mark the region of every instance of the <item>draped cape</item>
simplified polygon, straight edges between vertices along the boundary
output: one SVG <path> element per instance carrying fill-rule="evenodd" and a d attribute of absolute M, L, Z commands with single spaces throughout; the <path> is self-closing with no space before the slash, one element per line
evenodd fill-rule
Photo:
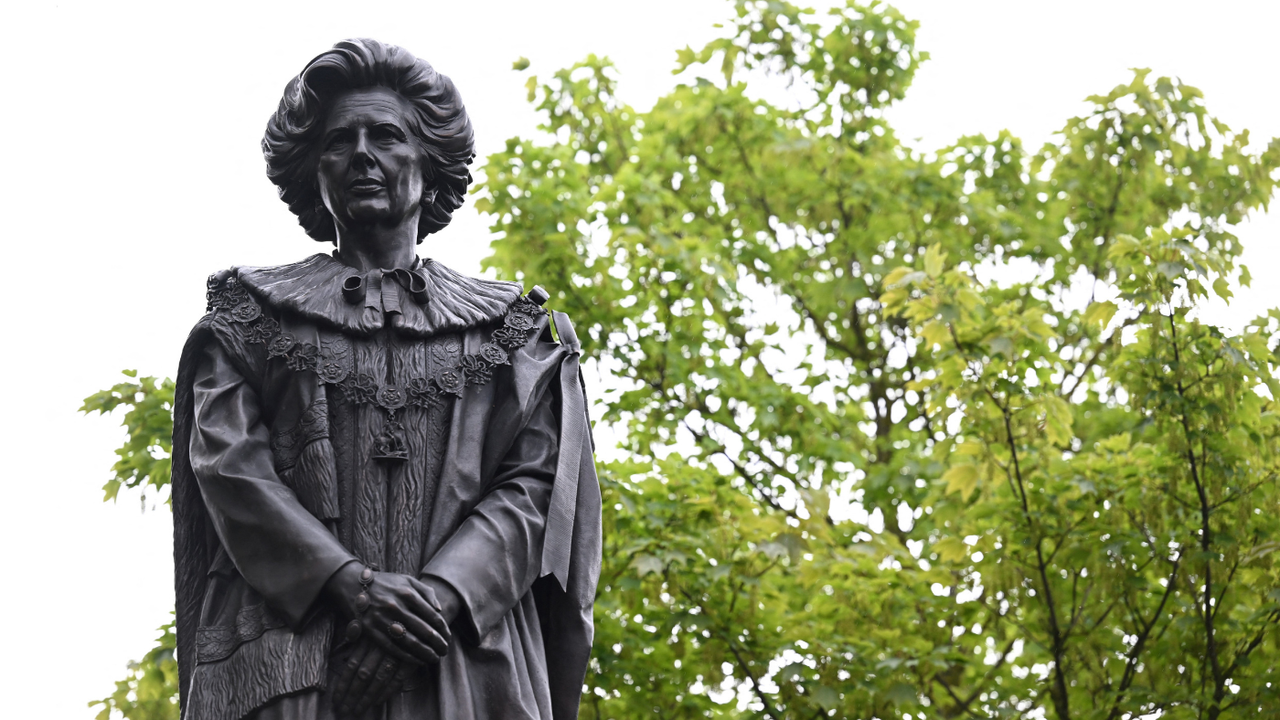
<path fill-rule="evenodd" d="M 554 394 L 559 415 L 559 451 L 543 543 L 541 573 L 529 593 L 537 609 L 553 719 L 575 719 L 593 637 L 592 608 L 600 566 L 601 540 L 600 496 L 579 362 L 580 346 L 568 318 L 558 312 L 540 317 L 527 344 L 513 351 L 503 376 L 484 387 L 467 387 L 453 403 L 451 432 L 444 450 L 442 484 L 456 480 L 483 487 L 494 475 L 506 451 L 546 392 Z M 194 693 L 204 699 L 192 705 L 193 682 L 199 682 L 197 636 L 210 575 L 220 544 L 192 467 L 190 449 L 194 420 L 194 378 L 201 356 L 211 344 L 227 342 L 225 329 L 233 319 L 232 308 L 213 308 L 192 330 L 181 355 L 175 393 L 172 479 L 177 637 L 182 720 L 238 720 L 272 699 L 324 686 L 334 620 L 325 613 L 315 612 L 306 621 L 311 628 L 323 624 L 322 641 L 307 648 L 305 627 L 288 627 L 290 657 L 264 651 L 253 656 L 250 642 L 238 649 L 247 678 L 232 683 L 239 697 Z M 384 323 L 407 335 L 424 337 L 441 332 L 462 332 L 466 346 L 476 350 L 486 339 L 481 331 L 519 299 L 519 285 L 466 278 L 428 260 L 413 270 L 413 277 L 373 274 L 362 277 L 334 259 L 319 254 L 300 263 L 272 268 L 242 268 L 220 273 L 209 280 L 211 290 L 237 280 L 250 301 L 279 316 L 354 335 L 382 332 Z M 473 608 L 470 632 L 455 633 L 455 643 L 473 643 L 512 608 Z M 448 682 L 476 683 L 461 676 L 483 672 L 483 667 L 467 669 L 465 648 L 442 661 L 439 679 L 443 696 Z M 470 511 L 463 493 L 441 493 L 434 511 L 441 516 L 463 517 Z M 311 395 L 324 390 L 316 372 L 296 372 L 290 380 Z M 309 509 L 324 502 L 307 496 L 306 482 L 295 483 L 300 502 Z M 360 297 L 341 296 L 342 283 L 362 286 Z"/>

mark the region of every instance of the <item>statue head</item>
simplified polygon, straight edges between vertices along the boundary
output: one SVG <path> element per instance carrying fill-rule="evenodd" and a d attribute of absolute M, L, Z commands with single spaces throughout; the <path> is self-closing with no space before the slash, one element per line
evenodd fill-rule
<path fill-rule="evenodd" d="M 368 107 L 374 113 L 380 107 L 405 130 L 421 165 L 421 196 L 411 198 L 421 206 L 417 232 L 418 241 L 448 225 L 453 211 L 460 207 L 472 178 L 467 167 L 474 157 L 473 130 L 459 94 L 451 80 L 402 48 L 368 39 L 355 39 L 338 42 L 332 49 L 314 58 L 287 86 L 277 110 L 269 120 L 262 144 L 269 177 L 306 232 L 317 241 L 336 242 L 334 218 L 324 201 L 326 194 L 332 201 L 333 193 L 325 187 L 321 161 L 334 132 L 325 133 L 332 113 L 342 114 Z M 394 187 L 382 194 L 391 194 L 394 202 Z"/>

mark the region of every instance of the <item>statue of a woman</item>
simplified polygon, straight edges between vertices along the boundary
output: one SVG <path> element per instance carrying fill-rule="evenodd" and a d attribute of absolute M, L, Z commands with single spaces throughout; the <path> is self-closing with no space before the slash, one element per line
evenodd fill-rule
<path fill-rule="evenodd" d="M 370 40 L 350 40 L 315 58 L 288 86 L 262 141 L 270 178 L 312 239 L 336 244 L 337 251 L 276 268 L 234 268 L 209 278 L 209 312 L 196 326 L 182 354 L 175 410 L 173 497 L 181 702 L 183 720 L 575 718 L 592 637 L 591 611 L 600 561 L 600 501 L 573 329 L 564 316 L 541 308 L 548 295 L 536 287 L 525 297 L 519 284 L 468 278 L 414 252 L 416 243 L 446 226 L 468 187 L 474 150 L 471 125 L 453 82 L 402 49 Z"/>

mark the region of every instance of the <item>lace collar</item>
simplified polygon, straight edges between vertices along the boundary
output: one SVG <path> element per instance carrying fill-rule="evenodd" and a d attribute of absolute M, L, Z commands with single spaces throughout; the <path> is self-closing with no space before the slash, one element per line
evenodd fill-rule
<path fill-rule="evenodd" d="M 233 271 L 244 286 L 269 305 L 342 330 L 367 335 L 389 326 L 420 336 L 456 331 L 500 320 L 508 308 L 523 293 L 520 283 L 487 280 L 464 276 L 431 259 L 422 260 L 411 270 L 360 272 L 325 254 L 318 254 L 299 262 L 280 266 L 256 268 L 238 267 Z"/>

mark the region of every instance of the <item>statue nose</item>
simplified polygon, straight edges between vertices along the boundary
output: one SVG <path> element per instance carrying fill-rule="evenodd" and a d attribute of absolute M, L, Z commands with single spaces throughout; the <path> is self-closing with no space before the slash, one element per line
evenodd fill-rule
<path fill-rule="evenodd" d="M 370 169 L 375 165 L 366 134 L 362 132 L 357 137 L 352 160 L 354 166 L 361 169 Z"/>

